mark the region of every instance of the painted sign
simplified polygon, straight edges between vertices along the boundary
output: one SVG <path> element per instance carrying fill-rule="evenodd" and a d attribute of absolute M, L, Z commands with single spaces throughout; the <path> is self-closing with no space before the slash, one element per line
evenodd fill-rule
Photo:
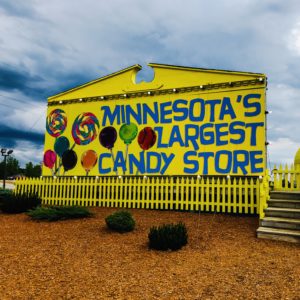
<path fill-rule="evenodd" d="M 49 106 L 47 115 L 43 175 L 89 175 L 93 176 L 108 175 L 220 175 L 261 175 L 265 167 L 265 88 L 253 88 L 232 90 L 147 96 L 124 99 L 89 102 L 85 103 L 74 103 L 57 106 Z"/>

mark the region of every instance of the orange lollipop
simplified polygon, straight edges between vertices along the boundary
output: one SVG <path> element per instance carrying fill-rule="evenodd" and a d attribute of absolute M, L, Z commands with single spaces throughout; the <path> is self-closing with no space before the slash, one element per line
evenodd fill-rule
<path fill-rule="evenodd" d="M 90 171 L 96 164 L 98 159 L 97 154 L 94 150 L 88 150 L 84 152 L 81 157 L 81 163 L 83 168 L 85 169 L 87 177 Z"/>

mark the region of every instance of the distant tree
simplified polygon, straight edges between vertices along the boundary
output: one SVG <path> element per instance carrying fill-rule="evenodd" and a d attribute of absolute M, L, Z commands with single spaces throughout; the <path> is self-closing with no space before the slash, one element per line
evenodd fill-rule
<path fill-rule="evenodd" d="M 39 165 L 34 165 L 32 164 L 34 163 L 30 162 L 26 164 L 25 169 L 25 175 L 28 177 L 39 177 L 41 174 L 41 166 Z"/>
<path fill-rule="evenodd" d="M 33 177 L 40 177 L 42 173 L 41 165 L 38 164 L 34 166 L 33 169 Z"/>
<path fill-rule="evenodd" d="M 9 156 L 6 160 L 6 178 L 14 175 L 18 174 L 20 170 L 19 161 L 13 157 Z M 4 177 L 4 159 L 0 164 L 0 178 L 3 179 Z"/>
<path fill-rule="evenodd" d="M 25 175 L 28 177 L 32 177 L 33 170 L 33 166 L 32 162 L 28 162 L 30 163 L 26 163 L 25 168 Z"/>

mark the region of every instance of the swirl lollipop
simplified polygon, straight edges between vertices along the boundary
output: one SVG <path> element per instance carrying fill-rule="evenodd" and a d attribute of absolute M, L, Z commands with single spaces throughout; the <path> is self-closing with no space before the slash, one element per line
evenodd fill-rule
<path fill-rule="evenodd" d="M 83 168 L 84 168 L 86 172 L 86 176 L 88 176 L 89 171 L 96 165 L 98 159 L 97 154 L 94 150 L 88 150 L 84 152 L 81 157 L 81 164 Z"/>
<path fill-rule="evenodd" d="M 79 145 L 86 145 L 92 142 L 97 136 L 99 128 L 99 122 L 97 118 L 94 114 L 87 112 L 88 113 L 83 113 L 79 115 L 78 115 L 73 124 L 72 131 L 72 135 L 75 143 Z"/>
<path fill-rule="evenodd" d="M 128 148 L 132 141 L 136 138 L 138 131 L 137 125 L 133 123 L 129 123 L 131 124 L 123 124 L 120 129 L 119 132 L 120 137 L 124 142 L 126 145 L 125 162 L 125 166 L 126 164 L 128 153 Z M 124 176 L 125 175 L 125 171 L 123 171 Z"/>
<path fill-rule="evenodd" d="M 109 150 L 110 150 L 112 156 L 113 164 L 115 163 L 114 154 L 112 148 L 113 148 L 115 143 L 117 139 L 117 132 L 115 128 L 111 126 L 109 126 L 102 129 L 99 136 L 99 140 L 101 145 Z M 118 175 L 118 173 L 116 170 L 116 174 Z"/>
<path fill-rule="evenodd" d="M 46 129 L 49 134 L 54 137 L 58 137 L 59 136 L 63 133 L 66 128 L 67 124 L 67 119 L 66 114 L 63 110 L 59 109 L 55 109 L 47 116 L 46 125 Z"/>
<path fill-rule="evenodd" d="M 55 152 L 51 150 L 47 150 L 44 154 L 43 161 L 45 166 L 51 169 L 52 175 L 54 175 L 53 168 L 55 164 L 56 160 L 57 156 L 56 158 L 56 154 Z"/>

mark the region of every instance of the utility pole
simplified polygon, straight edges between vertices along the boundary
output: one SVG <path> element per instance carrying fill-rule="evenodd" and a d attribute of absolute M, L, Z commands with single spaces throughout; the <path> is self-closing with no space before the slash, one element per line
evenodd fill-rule
<path fill-rule="evenodd" d="M 5 189 L 6 171 L 6 159 L 9 155 L 13 153 L 13 150 L 8 150 L 8 152 L 6 148 L 2 148 L 1 151 L 1 155 L 4 156 L 4 172 L 3 185 L 3 189 Z"/>

